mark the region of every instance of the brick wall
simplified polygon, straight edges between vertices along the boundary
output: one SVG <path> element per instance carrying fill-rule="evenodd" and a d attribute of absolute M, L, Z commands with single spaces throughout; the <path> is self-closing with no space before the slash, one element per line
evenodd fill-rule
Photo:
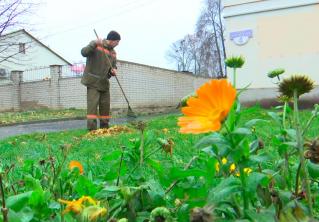
<path fill-rule="evenodd" d="M 129 101 L 132 108 L 165 107 L 176 107 L 181 98 L 193 92 L 199 86 L 208 80 L 207 78 L 197 77 L 187 73 L 182 73 L 171 70 L 122 61 L 119 61 L 118 68 L 118 79 Z M 22 81 L 21 72 L 11 74 L 12 78 L 12 83 L 0 86 L 0 111 L 11 110 L 43 108 L 86 108 L 86 88 L 80 83 L 81 77 L 66 77 L 63 73 L 65 69 L 59 66 L 51 65 L 50 70 L 51 78 L 39 81 L 27 82 Z M 111 89 L 111 109 L 127 109 L 127 104 L 115 78 L 110 79 Z"/>
<path fill-rule="evenodd" d="M 181 98 L 191 93 L 209 79 L 196 76 L 186 73 L 182 73 L 170 70 L 128 62 L 120 61 L 118 67 L 118 78 L 127 97 L 132 108 L 137 109 L 149 108 L 154 109 L 169 107 L 176 107 Z M 51 78 L 39 81 L 27 82 L 22 81 L 22 72 L 16 71 L 11 73 L 12 82 L 0 85 L 0 111 L 29 109 L 44 108 L 49 108 L 53 109 L 60 108 L 86 108 L 86 88 L 80 83 L 81 77 L 65 77 L 64 72 L 61 66 L 51 65 L 50 70 Z M 277 89 L 273 88 L 258 88 L 254 89 L 249 89 L 241 93 L 239 98 L 242 103 L 248 105 L 252 105 L 258 103 L 265 106 L 277 105 L 276 100 L 278 94 Z M 114 77 L 110 79 L 111 89 L 111 110 L 127 110 L 127 104 L 119 87 Z M 301 103 L 306 107 L 310 107 L 315 103 L 319 103 L 319 87 L 317 86 L 311 93 L 301 97 Z"/>
<path fill-rule="evenodd" d="M 12 94 L 13 88 L 14 88 L 12 83 L 8 84 L 2 85 L 0 85 L 0 110 L 3 111 L 10 111 L 14 109 L 12 100 L 13 102 Z"/>

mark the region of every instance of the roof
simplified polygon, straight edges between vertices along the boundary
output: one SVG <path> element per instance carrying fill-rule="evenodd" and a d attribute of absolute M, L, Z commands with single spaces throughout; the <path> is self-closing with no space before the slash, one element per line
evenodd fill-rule
<path fill-rule="evenodd" d="M 5 34 L 1 36 L 1 37 L 13 34 L 15 33 L 22 32 L 33 39 L 34 40 L 42 46 L 47 49 L 62 60 L 66 62 L 67 64 L 72 65 L 72 63 L 71 63 L 57 53 L 43 43 L 39 40 L 24 29 L 22 29 L 8 33 Z"/>

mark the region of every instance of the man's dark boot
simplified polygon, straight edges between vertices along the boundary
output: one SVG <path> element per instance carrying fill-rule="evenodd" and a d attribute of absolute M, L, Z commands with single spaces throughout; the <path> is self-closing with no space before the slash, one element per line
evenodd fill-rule
<path fill-rule="evenodd" d="M 90 131 L 98 129 L 97 128 L 97 120 L 95 119 L 88 119 L 87 122 L 87 129 Z"/>
<path fill-rule="evenodd" d="M 106 120 L 100 119 L 100 128 L 102 129 L 103 128 L 107 128 L 105 129 L 109 128 L 109 120 Z"/>

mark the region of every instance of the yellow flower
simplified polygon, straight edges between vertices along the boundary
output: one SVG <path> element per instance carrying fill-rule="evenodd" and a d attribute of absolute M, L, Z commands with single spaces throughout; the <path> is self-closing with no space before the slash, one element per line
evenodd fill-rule
<path fill-rule="evenodd" d="M 177 198 L 178 199 L 175 199 L 174 203 L 176 207 L 178 207 L 182 205 L 182 201 L 181 200 Z"/>
<path fill-rule="evenodd" d="M 83 175 L 84 169 L 83 171 L 83 167 L 81 163 L 77 161 L 71 161 L 69 164 L 69 168 L 71 172 L 74 168 L 78 168 L 81 175 L 82 173 Z"/>
<path fill-rule="evenodd" d="M 252 169 L 250 168 L 244 168 L 244 174 L 245 172 L 248 176 L 252 171 Z"/>
<path fill-rule="evenodd" d="M 250 168 L 244 168 L 243 170 L 245 174 L 249 175 L 252 171 L 252 169 Z M 238 172 L 235 174 L 238 178 L 240 175 L 240 173 Z"/>
<path fill-rule="evenodd" d="M 88 196 L 83 196 L 77 200 L 67 201 L 69 200 L 58 199 L 59 202 L 65 204 L 66 204 L 65 211 L 64 209 L 63 214 L 65 214 L 69 212 L 73 212 L 77 214 L 82 212 L 82 211 L 85 206 L 83 203 L 86 202 L 88 202 L 93 205 L 97 205 L 97 202 L 90 197 Z"/>
<path fill-rule="evenodd" d="M 164 134 L 167 134 L 169 131 L 169 129 L 165 128 L 162 129 L 162 130 Z"/>
<path fill-rule="evenodd" d="M 219 172 L 220 170 L 220 166 L 219 162 L 216 162 L 215 164 L 215 168 L 216 172 Z"/>
<path fill-rule="evenodd" d="M 227 117 L 228 113 L 232 106 L 235 100 L 236 96 L 236 91 L 230 83 L 225 79 L 218 80 L 211 80 L 203 85 L 196 91 L 197 97 L 191 97 L 187 102 L 187 107 L 182 108 L 182 112 L 186 115 L 179 118 L 178 123 L 181 133 L 191 133 L 195 134 L 202 133 L 218 131 L 221 127 L 221 122 Z"/>
<path fill-rule="evenodd" d="M 222 163 L 223 165 L 227 164 L 227 158 L 223 157 L 225 158 L 222 158 Z"/>
<path fill-rule="evenodd" d="M 234 172 L 236 170 L 236 166 L 233 162 L 230 166 L 230 170 L 229 168 L 230 173 Z"/>

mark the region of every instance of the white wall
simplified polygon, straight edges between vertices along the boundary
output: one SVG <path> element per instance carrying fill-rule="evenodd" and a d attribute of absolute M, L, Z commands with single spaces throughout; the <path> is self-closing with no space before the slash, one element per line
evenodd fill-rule
<path fill-rule="evenodd" d="M 284 78 L 294 74 L 305 74 L 315 81 L 316 85 L 319 85 L 319 43 L 318 45 L 319 33 L 318 23 L 319 19 L 319 0 L 304 0 L 296 1 L 288 0 L 244 1 L 239 2 L 228 0 L 224 12 L 226 23 L 226 47 L 228 57 L 232 55 L 243 55 L 246 59 L 246 63 L 242 69 L 238 70 L 238 87 L 241 88 L 251 83 L 250 88 L 271 88 L 276 87 L 266 74 L 271 70 L 278 68 L 284 68 L 286 71 Z M 253 35 L 245 45 L 236 45 L 230 38 L 230 33 L 243 30 L 252 30 Z M 229 69 L 230 79 L 233 78 Z"/>

